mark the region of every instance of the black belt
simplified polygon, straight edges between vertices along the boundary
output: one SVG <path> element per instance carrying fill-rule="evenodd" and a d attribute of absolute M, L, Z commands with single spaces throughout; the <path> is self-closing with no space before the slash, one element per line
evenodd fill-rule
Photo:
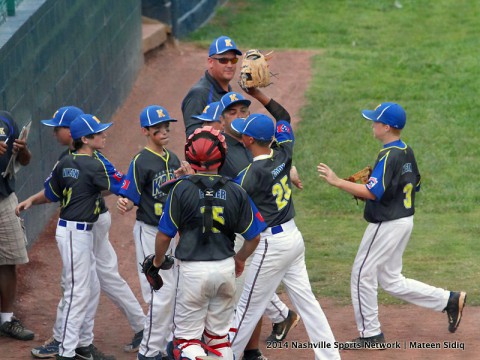
<path fill-rule="evenodd" d="M 76 224 L 76 228 L 77 230 L 88 231 L 92 230 L 93 226 L 93 224 L 91 223 L 83 223 L 75 222 Z M 65 227 L 67 226 L 67 220 L 60 219 L 58 223 L 58 226 Z"/>

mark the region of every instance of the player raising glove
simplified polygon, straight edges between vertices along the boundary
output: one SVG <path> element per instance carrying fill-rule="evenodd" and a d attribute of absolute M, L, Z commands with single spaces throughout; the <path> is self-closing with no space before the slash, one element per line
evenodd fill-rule
<path fill-rule="evenodd" d="M 151 286 L 155 290 L 159 290 L 163 286 L 163 282 L 162 278 L 159 273 L 159 270 L 167 270 L 171 269 L 174 263 L 174 260 L 172 256 L 166 255 L 164 260 L 160 267 L 156 267 L 154 264 L 155 254 L 151 254 L 146 257 L 141 265 L 142 271 L 145 275 L 147 280 Z"/>

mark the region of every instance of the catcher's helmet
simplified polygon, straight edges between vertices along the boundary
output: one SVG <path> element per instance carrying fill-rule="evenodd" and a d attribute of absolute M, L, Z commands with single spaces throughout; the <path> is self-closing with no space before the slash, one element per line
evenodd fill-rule
<path fill-rule="evenodd" d="M 222 166 L 225 160 L 227 151 L 227 147 L 224 135 L 210 126 L 203 126 L 205 127 L 196 129 L 194 133 L 189 136 L 185 145 L 185 157 L 193 169 L 198 171 L 213 170 Z"/>

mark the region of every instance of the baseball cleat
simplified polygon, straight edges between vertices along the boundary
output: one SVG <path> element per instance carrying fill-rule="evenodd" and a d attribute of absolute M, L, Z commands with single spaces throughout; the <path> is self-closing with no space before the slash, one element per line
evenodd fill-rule
<path fill-rule="evenodd" d="M 290 329 L 295 327 L 298 323 L 301 317 L 297 313 L 292 310 L 289 310 L 287 318 L 282 322 L 273 324 L 272 329 L 272 333 L 267 337 L 266 342 L 278 342 L 283 341 L 286 337 Z"/>
<path fill-rule="evenodd" d="M 114 356 L 106 355 L 104 354 L 100 351 L 92 344 L 91 345 L 83 347 L 76 348 L 75 351 L 76 355 L 75 359 L 82 360 L 116 360 Z"/>
<path fill-rule="evenodd" d="M 6 336 L 11 337 L 15 339 L 22 340 L 31 340 L 34 338 L 34 334 L 31 330 L 26 329 L 20 321 L 14 317 L 12 317 L 11 321 L 7 321 L 3 323 L 0 327 L 0 336 Z"/>
<path fill-rule="evenodd" d="M 450 333 L 454 333 L 457 329 L 460 323 L 462 316 L 463 309 L 466 303 L 466 299 L 467 295 L 466 292 L 450 292 L 450 296 L 446 308 L 442 311 L 447 313 L 449 325 L 448 329 Z"/>
<path fill-rule="evenodd" d="M 139 348 L 143 338 L 143 330 L 139 331 L 140 332 L 135 333 L 130 343 L 124 346 L 124 351 L 129 353 L 133 353 L 138 351 Z"/>
<path fill-rule="evenodd" d="M 60 342 L 58 341 L 52 336 L 50 339 L 46 340 L 44 344 L 35 348 L 34 347 L 31 351 L 32 356 L 36 358 L 52 358 L 59 353 L 59 348 Z"/>
<path fill-rule="evenodd" d="M 385 350 L 386 347 L 384 346 L 385 342 L 384 333 L 379 334 L 374 336 L 368 337 L 359 337 L 350 341 L 345 342 L 340 345 L 343 350 Z"/>

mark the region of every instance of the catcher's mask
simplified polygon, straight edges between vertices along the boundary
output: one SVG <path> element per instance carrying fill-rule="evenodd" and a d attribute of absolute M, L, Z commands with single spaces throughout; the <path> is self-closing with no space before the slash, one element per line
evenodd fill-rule
<path fill-rule="evenodd" d="M 217 169 L 223 165 L 227 151 L 227 147 L 224 135 L 210 126 L 203 126 L 205 127 L 196 129 L 194 133 L 189 136 L 185 145 L 185 157 L 193 169 L 199 171 L 205 171 Z"/>

